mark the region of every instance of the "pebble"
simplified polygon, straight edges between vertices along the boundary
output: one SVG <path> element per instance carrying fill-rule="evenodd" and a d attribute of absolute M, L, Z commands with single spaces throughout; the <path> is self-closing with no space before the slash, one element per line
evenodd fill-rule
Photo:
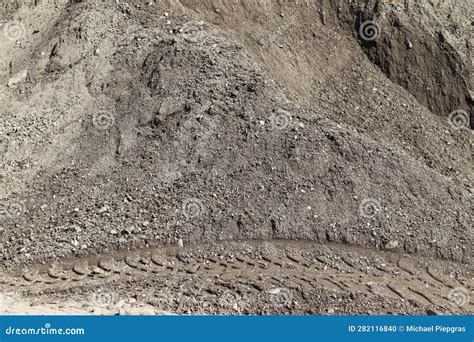
<path fill-rule="evenodd" d="M 12 88 L 13 87 L 24 81 L 27 77 L 28 76 L 28 72 L 27 69 L 25 69 L 12 76 L 8 81 L 8 87 Z"/>
<path fill-rule="evenodd" d="M 107 212 L 108 211 L 108 207 L 106 206 L 101 207 L 98 211 L 98 213 L 102 214 L 103 213 Z"/>
<path fill-rule="evenodd" d="M 385 249 L 389 249 L 388 250 L 397 248 L 399 245 L 399 244 L 398 240 L 393 240 L 389 241 L 385 246 Z"/>
<path fill-rule="evenodd" d="M 438 311 L 430 309 L 427 309 L 426 312 L 427 315 L 430 316 L 437 316 L 442 314 Z"/>
<path fill-rule="evenodd" d="M 279 288 L 273 288 L 275 289 L 271 289 L 267 291 L 269 294 L 275 294 L 275 295 L 280 293 L 281 291 L 281 289 Z"/>

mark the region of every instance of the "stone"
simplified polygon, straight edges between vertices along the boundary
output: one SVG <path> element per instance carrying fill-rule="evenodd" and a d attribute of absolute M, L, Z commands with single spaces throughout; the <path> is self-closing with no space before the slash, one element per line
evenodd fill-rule
<path fill-rule="evenodd" d="M 25 69 L 12 76 L 8 81 L 8 87 L 12 88 L 24 81 L 27 77 L 28 76 L 28 72 L 27 69 Z"/>
<path fill-rule="evenodd" d="M 393 240 L 389 241 L 385 246 L 385 249 L 389 250 L 398 248 L 399 244 L 398 240 Z"/>

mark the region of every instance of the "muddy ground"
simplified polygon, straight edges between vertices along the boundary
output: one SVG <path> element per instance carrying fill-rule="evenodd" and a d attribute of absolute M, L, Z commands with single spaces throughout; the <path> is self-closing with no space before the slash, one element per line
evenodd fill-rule
<path fill-rule="evenodd" d="M 22 302 L 54 310 L 85 310 L 94 314 L 139 313 L 283 314 L 438 313 L 472 312 L 473 195 L 472 76 L 472 4 L 468 1 L 283 1 L 269 0 L 93 1 L 9 1 L 0 6 L 1 175 L 0 263 L 6 312 L 38 312 Z M 266 260 L 261 248 L 270 246 L 276 259 Z M 288 259 L 288 248 L 302 260 Z M 179 255 L 186 251 L 191 255 L 183 261 Z M 100 265 L 104 259 L 117 267 Z M 165 253 L 165 262 L 153 257 Z M 190 281 L 195 287 L 182 290 Z"/>

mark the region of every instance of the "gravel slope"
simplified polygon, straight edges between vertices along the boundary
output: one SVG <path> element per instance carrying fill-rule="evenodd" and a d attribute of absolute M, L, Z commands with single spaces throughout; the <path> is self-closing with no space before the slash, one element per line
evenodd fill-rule
<path fill-rule="evenodd" d="M 472 131 L 467 120 L 472 113 L 468 64 L 461 34 L 447 46 L 437 33 L 442 27 L 449 31 L 460 12 L 448 20 L 429 3 L 413 8 L 373 1 L 365 6 L 337 2 L 235 1 L 109 1 L 41 1 L 36 5 L 20 1 L 1 6 L 0 95 L 2 114 L 0 129 L 1 190 L 0 267 L 8 272 L 36 264 L 115 251 L 182 243 L 195 245 L 212 241 L 302 239 L 324 243 L 335 242 L 471 264 L 473 233 L 473 204 Z M 361 36 L 360 25 L 370 18 L 376 18 L 381 35 L 373 41 Z M 458 24 L 465 30 L 467 23 L 465 16 Z"/>

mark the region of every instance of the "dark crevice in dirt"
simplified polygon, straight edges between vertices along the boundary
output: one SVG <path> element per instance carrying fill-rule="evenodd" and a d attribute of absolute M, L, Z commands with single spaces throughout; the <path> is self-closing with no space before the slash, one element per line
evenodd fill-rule
<path fill-rule="evenodd" d="M 469 68 L 456 51 L 445 40 L 442 35 L 436 38 L 394 13 L 384 13 L 380 8 L 380 1 L 376 0 L 372 8 L 368 6 L 363 8 L 356 5 L 349 8 L 349 15 L 353 17 L 352 22 L 347 25 L 352 33 L 359 33 L 359 43 L 370 60 L 385 73 L 391 81 L 403 87 L 416 98 L 418 102 L 435 114 L 446 117 L 455 110 L 463 109 L 470 114 L 470 127 L 474 129 L 474 111 L 469 90 Z M 364 40 L 360 33 L 361 25 L 368 20 L 373 20 L 378 26 L 380 36 L 374 40 Z"/>
<path fill-rule="evenodd" d="M 390 37 L 382 37 L 373 48 L 363 48 L 370 59 L 393 81 L 406 89 L 417 98 L 418 102 L 425 106 L 437 115 L 445 116 L 454 110 L 463 109 L 470 112 L 471 119 L 473 114 L 468 87 L 465 77 L 467 73 L 466 69 L 456 52 L 449 49 L 441 49 L 437 43 L 426 36 L 421 38 L 400 25 L 399 30 Z M 470 128 L 474 127 L 472 118 Z M 412 49 L 407 47 L 413 43 Z M 397 24 L 392 27 L 397 28 Z"/>

